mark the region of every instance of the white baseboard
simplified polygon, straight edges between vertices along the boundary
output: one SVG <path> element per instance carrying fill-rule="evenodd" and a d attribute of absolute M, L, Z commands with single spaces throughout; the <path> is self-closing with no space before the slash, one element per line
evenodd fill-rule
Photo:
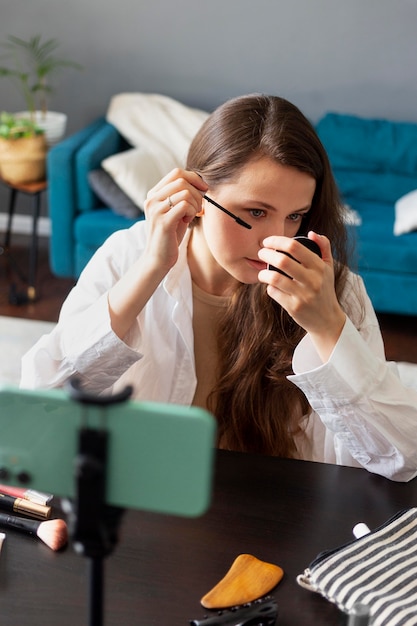
<path fill-rule="evenodd" d="M 20 215 L 18 214 L 13 216 L 12 229 L 12 234 L 28 235 L 32 235 L 32 216 L 28 215 Z M 47 217 L 40 217 L 38 221 L 38 236 L 50 236 L 51 230 L 50 219 Z M 0 213 L 0 231 L 5 233 L 7 226 L 7 213 Z"/>

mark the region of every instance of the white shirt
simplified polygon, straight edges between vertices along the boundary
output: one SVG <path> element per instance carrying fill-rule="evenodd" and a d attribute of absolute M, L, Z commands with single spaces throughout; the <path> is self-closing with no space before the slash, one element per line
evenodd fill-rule
<path fill-rule="evenodd" d="M 126 272 L 142 253 L 146 240 L 146 220 L 126 230 L 114 233 L 96 253 L 85 269 L 62 307 L 59 322 L 51 333 L 42 337 L 22 359 L 21 386 L 27 388 L 50 388 L 61 386 L 72 375 L 78 375 L 91 392 L 100 393 L 119 390 L 129 383 L 134 386 L 134 398 L 140 400 L 191 405 L 197 384 L 194 361 L 192 313 L 192 283 L 187 261 L 188 233 L 181 244 L 178 261 L 161 283 L 137 319 L 136 325 L 122 342 L 111 329 L 107 298 L 108 289 Z M 386 364 L 382 339 L 377 319 L 360 278 L 350 273 L 343 300 L 348 316 L 344 328 L 328 362 L 321 362 L 307 333 L 296 348 L 293 358 L 293 375 L 288 378 L 303 390 L 313 410 L 306 418 L 306 437 L 297 441 L 300 459 L 363 467 L 394 480 L 407 481 L 417 475 L 417 392 L 403 386 L 395 370 L 395 364 Z"/>

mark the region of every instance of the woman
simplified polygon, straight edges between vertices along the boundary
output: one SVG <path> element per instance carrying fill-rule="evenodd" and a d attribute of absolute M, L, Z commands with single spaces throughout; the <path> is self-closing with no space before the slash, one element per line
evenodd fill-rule
<path fill-rule="evenodd" d="M 204 406 L 214 413 L 218 423 L 218 445 L 222 448 L 359 466 L 397 480 L 408 480 L 416 475 L 417 393 L 404 388 L 385 362 L 383 343 L 377 320 L 361 280 L 348 270 L 343 210 L 325 152 L 311 124 L 294 105 L 278 97 L 251 95 L 233 99 L 217 109 L 201 127 L 190 147 L 186 169 L 171 171 L 149 192 L 145 208 L 147 220 L 111 236 L 90 262 L 64 304 L 57 327 L 35 345 L 22 361 L 22 387 L 56 387 L 76 373 L 91 392 L 107 392 L 131 383 L 137 399 Z M 320 249 L 321 258 L 292 238 L 305 233 Z"/>

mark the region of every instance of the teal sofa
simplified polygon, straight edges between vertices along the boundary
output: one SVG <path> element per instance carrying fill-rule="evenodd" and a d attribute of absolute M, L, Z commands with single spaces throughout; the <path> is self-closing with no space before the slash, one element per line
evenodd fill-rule
<path fill-rule="evenodd" d="M 369 119 L 329 112 L 318 123 L 316 129 L 326 149 L 344 202 L 359 215 L 362 223 L 351 230 L 356 242 L 356 257 L 351 264 L 363 278 L 375 309 L 379 312 L 412 315 L 417 315 L 417 231 L 398 236 L 394 235 L 395 207 L 396 200 L 409 192 L 417 189 L 417 124 L 378 119 Z M 417 228 L 417 205 L 415 211 L 415 224 Z"/>
<path fill-rule="evenodd" d="M 93 254 L 110 235 L 117 230 L 130 227 L 136 220 L 116 213 L 112 208 L 103 204 L 90 186 L 88 176 L 90 172 L 98 169 L 103 159 L 130 147 L 111 124 L 107 123 L 103 117 L 96 120 L 83 129 L 51 148 L 47 157 L 48 195 L 48 204 L 51 223 L 50 254 L 50 268 L 56 276 L 76 279 Z"/>
<path fill-rule="evenodd" d="M 394 235 L 395 201 L 408 192 L 417 189 L 417 124 L 365 118 L 328 112 L 315 126 L 327 151 L 344 202 L 360 216 L 361 224 L 349 227 L 352 235 L 356 240 L 356 257 L 351 259 L 351 265 L 363 278 L 375 308 L 378 312 L 417 315 L 417 231 L 398 236 Z M 94 252 L 113 231 L 132 226 L 135 220 L 116 214 L 111 206 L 104 206 L 89 185 L 88 173 L 99 167 L 103 159 L 129 147 L 114 127 L 103 119 L 99 119 L 52 148 L 48 155 L 49 207 L 52 232 L 50 243 L 50 262 L 53 273 L 58 276 L 77 278 Z"/>

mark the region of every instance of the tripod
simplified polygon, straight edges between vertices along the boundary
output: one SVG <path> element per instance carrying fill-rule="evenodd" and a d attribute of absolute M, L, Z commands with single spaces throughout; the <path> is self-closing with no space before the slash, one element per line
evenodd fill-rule
<path fill-rule="evenodd" d="M 89 559 L 89 626 L 103 626 L 104 587 L 104 560 L 113 550 L 118 540 L 118 530 L 123 512 L 121 508 L 109 506 L 105 503 L 106 473 L 108 443 L 109 437 L 105 423 L 105 411 L 107 406 L 127 400 L 131 396 L 132 387 L 128 386 L 121 393 L 110 396 L 96 396 L 88 394 L 82 390 L 77 379 L 72 378 L 69 383 L 69 391 L 70 397 L 85 406 L 92 405 L 101 407 L 103 411 L 101 428 L 88 427 L 88 409 L 85 410 L 84 423 L 79 432 L 78 447 L 78 454 L 75 461 L 76 499 L 71 522 L 73 543 L 75 551 Z"/>

